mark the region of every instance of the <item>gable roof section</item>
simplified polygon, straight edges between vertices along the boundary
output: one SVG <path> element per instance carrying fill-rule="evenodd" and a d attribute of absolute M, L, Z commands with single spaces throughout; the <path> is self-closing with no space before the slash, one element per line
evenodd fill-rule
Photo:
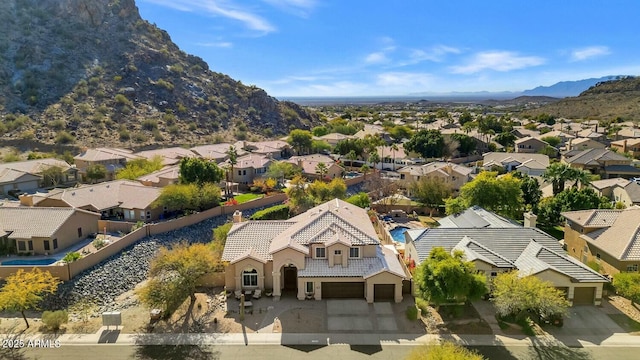
<path fill-rule="evenodd" d="M 58 229 L 76 212 L 81 212 L 95 216 L 97 221 L 100 215 L 86 211 L 68 208 L 22 207 L 0 207 L 0 227 L 6 232 L 10 232 L 9 238 L 28 239 L 34 237 L 48 238 L 55 234 Z"/>
<path fill-rule="evenodd" d="M 457 214 L 453 214 L 439 220 L 440 228 L 484 228 L 488 227 L 497 228 L 520 227 L 522 226 L 517 223 L 486 210 L 479 206 L 475 205 Z"/>
<path fill-rule="evenodd" d="M 13 183 L 33 181 L 39 180 L 40 178 L 39 176 L 35 175 L 22 171 L 8 168 L 3 168 L 5 169 L 0 169 L 0 184 L 9 183 Z"/>
<path fill-rule="evenodd" d="M 596 189 L 601 190 L 618 185 L 623 185 L 623 186 L 629 183 L 629 180 L 622 178 L 609 178 L 611 179 L 607 179 L 592 181 L 590 184 L 590 186 Z"/>
<path fill-rule="evenodd" d="M 640 260 L 640 207 L 631 207 L 620 211 L 614 222 L 608 226 L 606 230 L 596 234 L 590 233 L 581 235 L 581 238 L 594 245 L 605 252 L 620 260 Z"/>
<path fill-rule="evenodd" d="M 273 260 L 269 251 L 270 241 L 277 235 L 294 224 L 292 221 L 269 220 L 263 221 L 247 221 L 240 223 L 234 224 L 228 233 L 222 257 L 222 261 L 233 261 L 238 258 L 243 256 L 247 249 L 253 249 L 258 256 L 266 260 Z"/>
<path fill-rule="evenodd" d="M 466 247 L 465 252 L 487 263 L 505 267 L 514 264 L 523 275 L 535 274 L 548 269 L 552 269 L 567 276 L 578 282 L 603 282 L 607 280 L 584 265 L 569 258 L 566 254 L 557 240 L 536 228 L 523 228 L 475 228 L 471 229 L 451 228 L 445 228 L 427 229 L 414 240 L 414 245 L 417 251 L 420 262 L 424 261 L 434 247 L 442 247 L 449 251 Z"/>
<path fill-rule="evenodd" d="M 73 158 L 79 160 L 91 162 L 105 161 L 112 160 L 120 160 L 118 159 L 130 160 L 141 159 L 142 157 L 135 155 L 132 151 L 118 148 L 91 148 L 78 155 Z"/>
<path fill-rule="evenodd" d="M 490 152 L 483 155 L 483 161 L 485 165 L 489 163 L 501 164 L 505 164 L 510 162 L 515 161 L 522 164 L 530 160 L 534 160 L 540 164 L 545 168 L 549 166 L 549 157 L 543 154 L 529 153 L 514 153 L 494 152 Z"/>
<path fill-rule="evenodd" d="M 52 158 L 46 158 L 40 159 L 5 163 L 0 164 L 0 173 L 5 169 L 9 169 L 20 172 L 32 174 L 41 174 L 43 171 L 52 167 L 58 167 L 66 171 L 72 167 L 66 162 L 58 159 Z"/>
<path fill-rule="evenodd" d="M 252 259 L 258 261 L 262 263 L 266 263 L 267 261 L 266 259 L 259 254 L 258 253 L 254 248 L 250 248 L 248 249 L 233 260 L 229 263 L 234 264 L 245 259 Z"/>
<path fill-rule="evenodd" d="M 630 164 L 630 160 L 625 157 L 607 149 L 586 149 L 564 160 L 569 164 L 592 165 L 596 165 L 600 164 L 600 161 L 628 161 Z"/>
<path fill-rule="evenodd" d="M 564 212 L 560 214 L 566 218 L 566 219 L 583 227 L 590 227 L 595 228 L 610 227 L 622 212 L 622 210 L 608 209 L 591 209 L 589 210 L 583 210 Z"/>
<path fill-rule="evenodd" d="M 332 267 L 328 267 L 328 260 L 324 259 L 305 258 L 305 268 L 298 270 L 298 277 L 361 277 L 365 279 L 369 278 L 384 272 L 390 273 L 404 279 L 406 275 L 401 265 L 393 251 L 385 247 L 378 247 L 377 252 L 375 257 L 365 257 L 358 259 L 348 259 L 348 266 L 344 267 L 340 265 L 336 265 Z"/>
<path fill-rule="evenodd" d="M 93 185 L 57 190 L 44 195 L 44 198 L 48 198 L 60 200 L 69 206 L 75 208 L 83 208 L 90 207 L 98 211 L 119 207 L 127 209 L 144 209 L 150 206 L 160 195 L 162 189 L 145 186 L 135 181 L 123 180 L 117 180 L 115 181 L 105 182 Z"/>

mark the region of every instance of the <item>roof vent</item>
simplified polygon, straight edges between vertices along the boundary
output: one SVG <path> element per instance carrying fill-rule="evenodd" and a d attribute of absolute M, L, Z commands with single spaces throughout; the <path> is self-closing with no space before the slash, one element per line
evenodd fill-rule
<path fill-rule="evenodd" d="M 72 192 L 72 196 L 75 196 L 75 192 Z"/>

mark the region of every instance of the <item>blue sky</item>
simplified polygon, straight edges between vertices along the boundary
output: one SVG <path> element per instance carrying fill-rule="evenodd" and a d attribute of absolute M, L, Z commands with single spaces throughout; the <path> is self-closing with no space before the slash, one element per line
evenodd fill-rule
<path fill-rule="evenodd" d="M 203 58 L 213 71 L 223 73 L 248 85 L 256 85 L 276 97 L 299 96 L 371 96 L 406 95 L 419 92 L 518 91 L 558 82 L 610 75 L 640 75 L 640 41 L 638 23 L 640 0 L 540 0 L 530 1 L 508 0 L 407 0 L 403 1 L 353 0 L 136 0 L 141 16 L 168 32 L 175 43 L 186 52 Z"/>

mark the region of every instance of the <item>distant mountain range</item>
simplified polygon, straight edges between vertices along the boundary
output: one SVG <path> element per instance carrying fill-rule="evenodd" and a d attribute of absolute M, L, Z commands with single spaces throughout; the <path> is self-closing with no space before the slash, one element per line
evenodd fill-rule
<path fill-rule="evenodd" d="M 627 75 L 611 75 L 598 78 L 592 78 L 573 81 L 565 81 L 559 82 L 550 86 L 539 86 L 533 89 L 525 90 L 521 92 L 508 92 L 510 91 L 498 92 L 481 91 L 475 92 L 453 92 L 443 93 L 423 92 L 410 94 L 410 96 L 422 96 L 432 98 L 454 98 L 477 99 L 494 99 L 498 100 L 505 99 L 512 99 L 521 96 L 543 96 L 560 98 L 577 96 L 591 87 L 601 82 L 623 79 L 629 77 L 634 77 Z"/>

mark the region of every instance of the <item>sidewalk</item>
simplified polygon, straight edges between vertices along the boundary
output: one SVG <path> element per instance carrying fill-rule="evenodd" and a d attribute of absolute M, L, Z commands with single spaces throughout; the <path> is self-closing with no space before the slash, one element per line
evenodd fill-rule
<path fill-rule="evenodd" d="M 64 346 L 81 346 L 101 344 L 110 345 L 265 345 L 313 345 L 320 346 L 340 344 L 357 345 L 414 345 L 445 340 L 452 341 L 465 345 L 482 346 L 565 346 L 566 342 L 584 347 L 611 346 L 640 347 L 640 337 L 621 333 L 617 333 L 604 340 L 600 339 L 596 342 L 589 341 L 588 337 L 582 339 L 574 337 L 564 339 L 551 336 L 521 337 L 512 337 L 501 335 L 450 335 L 372 334 L 355 333 L 351 334 L 311 333 L 235 333 L 177 334 L 136 334 L 122 333 L 118 330 L 103 328 L 95 334 L 64 334 L 57 337 L 46 337 L 52 341 L 57 340 Z M 27 342 L 30 338 L 42 340 L 42 337 L 25 337 L 21 339 Z"/>

